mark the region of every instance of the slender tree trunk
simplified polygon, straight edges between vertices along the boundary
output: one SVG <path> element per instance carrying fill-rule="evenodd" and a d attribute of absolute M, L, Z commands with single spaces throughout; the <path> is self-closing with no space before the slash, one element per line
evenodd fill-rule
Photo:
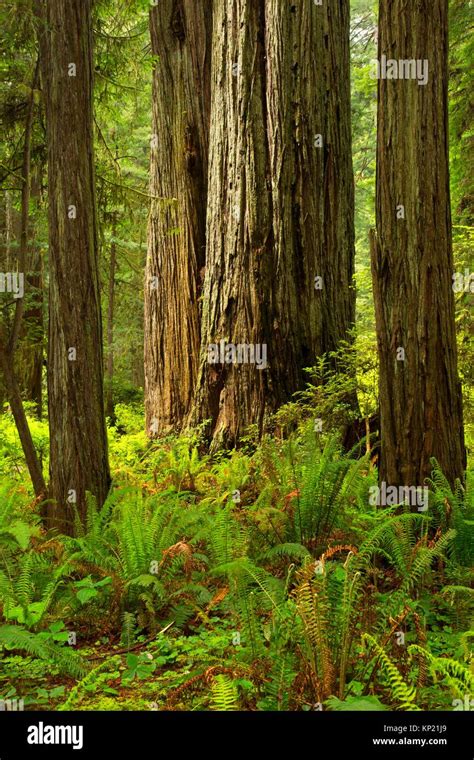
<path fill-rule="evenodd" d="M 153 201 L 149 223 L 148 248 L 145 284 L 145 400 L 147 429 L 151 435 L 179 428 L 189 410 L 196 376 L 199 351 L 199 302 L 202 271 L 205 261 L 205 224 L 207 189 L 207 165 L 209 120 L 210 46 L 212 3 L 193 0 L 161 0 L 150 12 L 151 51 L 159 57 L 153 76 L 153 132 L 151 146 L 151 192 L 158 200 Z"/>
<path fill-rule="evenodd" d="M 34 411 L 38 419 L 42 419 L 43 375 L 44 331 L 43 320 L 43 263 L 40 251 L 36 247 L 31 253 L 31 264 L 32 270 L 26 279 L 31 301 L 24 314 L 24 334 L 18 347 L 18 369 L 17 373 L 22 397 L 34 403 Z"/>
<path fill-rule="evenodd" d="M 39 460 L 31 434 L 19 390 L 12 367 L 11 360 L 0 345 L 0 366 L 5 383 L 8 400 L 13 415 L 25 458 L 26 463 L 36 497 L 45 498 L 47 494 L 47 488 L 43 477 L 41 464 Z"/>
<path fill-rule="evenodd" d="M 14 236 L 13 209 L 11 191 L 6 190 L 4 194 L 5 201 L 4 214 L 4 227 L 2 224 L 2 246 L 0 252 L 0 271 L 5 272 L 12 271 L 11 256 L 11 250 L 12 240 Z M 0 373 L 0 411 L 7 402 L 7 392 L 6 385 L 3 378 L 2 373 Z M 6 347 L 7 342 L 6 338 L 4 338 Z"/>
<path fill-rule="evenodd" d="M 22 399 L 34 402 L 37 416 L 41 419 L 42 409 L 42 376 L 44 341 L 43 310 L 43 261 L 40 249 L 35 240 L 35 230 L 32 226 L 32 218 L 21 211 L 14 214 L 7 196 L 5 239 L 5 244 L 0 251 L 0 271 L 5 272 L 22 272 L 24 276 L 24 296 L 25 304 L 22 308 L 21 320 L 18 321 L 19 331 L 13 358 L 15 376 Z M 21 195 L 21 203 L 22 209 L 33 206 L 38 210 L 40 205 L 41 167 L 31 172 L 28 161 L 27 180 L 31 187 L 27 194 L 24 190 Z M 25 239 L 22 227 L 27 224 L 27 245 L 24 253 L 19 257 L 20 240 Z M 0 372 L 0 407 L 5 392 Z M 12 238 L 18 243 L 18 250 L 13 250 L 11 246 Z M 14 330 L 10 326 L 8 342 L 9 344 Z M 29 140 L 30 130 L 26 129 L 24 138 Z M 24 151 L 29 153 L 30 149 L 25 143 Z M 11 355 L 8 345 L 3 348 Z M 19 307 L 15 306 L 15 315 Z"/>
<path fill-rule="evenodd" d="M 7 190 L 5 200 L 5 254 L 7 265 L 10 259 L 11 247 L 13 235 L 13 208 L 11 192 Z"/>
<path fill-rule="evenodd" d="M 117 265 L 116 248 L 115 238 L 117 229 L 117 221 L 116 212 L 113 212 L 112 227 L 112 240 L 110 248 L 110 259 L 109 272 L 108 295 L 107 322 L 107 383 L 106 406 L 106 415 L 112 419 L 114 418 L 114 397 L 113 390 L 114 368 L 114 314 L 115 292 L 115 278 Z"/>
<path fill-rule="evenodd" d="M 453 266 L 451 232 L 447 132 L 447 74 L 448 0 L 420 0 L 410 3 L 400 0 L 381 0 L 379 19 L 379 58 L 427 61 L 428 81 L 423 86 L 415 79 L 379 79 L 378 90 L 377 195 L 376 206 L 377 234 L 372 236 L 372 266 L 380 367 L 381 461 L 380 479 L 391 485 L 421 486 L 431 469 L 428 458 L 435 455 L 451 483 L 463 474 L 465 462 L 461 391 L 458 375 L 452 280 Z"/>
<path fill-rule="evenodd" d="M 40 29 L 40 46 L 48 141 L 49 248 L 50 274 L 49 309 L 48 386 L 50 438 L 50 488 L 54 503 L 49 513 L 50 525 L 70 533 L 73 529 L 75 508 L 82 520 L 86 513 L 86 492 L 93 494 L 101 506 L 107 495 L 110 483 L 103 399 L 103 361 L 93 149 L 92 112 L 92 77 L 91 0 L 47 0 L 43 22 Z"/>
<path fill-rule="evenodd" d="M 31 138 L 34 114 L 34 93 L 39 76 L 39 57 L 35 66 L 31 93 L 28 104 L 26 121 L 22 168 L 21 205 L 20 234 L 20 241 L 18 263 L 18 272 L 24 276 L 27 264 L 28 242 L 29 231 L 30 197 L 31 184 L 30 177 L 31 153 Z M 15 351 L 20 331 L 24 309 L 24 297 L 17 299 L 11 332 L 8 344 L 8 352 L 12 359 Z"/>
<path fill-rule="evenodd" d="M 33 228 L 29 236 L 28 257 L 28 271 L 25 275 L 27 299 L 17 352 L 16 375 L 22 397 L 29 401 L 34 402 L 36 414 L 40 420 L 42 416 L 42 381 L 44 342 L 43 297 L 44 282 L 43 277 L 43 258 L 39 247 L 36 242 L 35 230 Z M 31 176 L 31 200 L 38 211 L 41 203 L 41 179 L 43 168 L 41 165 Z"/>
<path fill-rule="evenodd" d="M 234 445 L 251 424 L 261 433 L 275 409 L 305 385 L 304 368 L 312 365 L 322 352 L 334 349 L 354 321 L 353 263 L 354 247 L 349 82 L 349 15 L 347 2 L 338 3 L 336 8 L 307 3 L 284 3 L 278 0 L 222 0 L 214 11 L 206 271 L 203 298 L 201 354 L 195 401 L 190 420 L 194 424 L 210 419 L 209 432 L 214 447 Z M 232 346 L 253 346 L 260 363 L 232 362 Z M 223 340 L 226 354 L 212 355 Z M 268 367 L 262 360 L 266 349 Z"/>
<path fill-rule="evenodd" d="M 41 464 L 38 458 L 27 420 L 15 371 L 15 355 L 18 339 L 21 331 L 24 312 L 24 291 L 16 301 L 12 324 L 8 335 L 5 326 L 0 323 L 0 367 L 5 384 L 6 394 L 15 422 L 36 497 L 44 498 L 48 491 L 43 477 Z M 21 204 L 19 238 L 19 253 L 15 268 L 19 276 L 25 278 L 25 271 L 28 265 L 27 256 L 28 251 L 31 175 L 31 142 L 34 114 L 35 91 L 39 73 L 39 59 L 36 64 L 26 115 L 22 167 Z M 11 209 L 7 209 L 6 230 L 6 258 L 9 259 L 9 248 L 11 235 L 9 214 Z"/>

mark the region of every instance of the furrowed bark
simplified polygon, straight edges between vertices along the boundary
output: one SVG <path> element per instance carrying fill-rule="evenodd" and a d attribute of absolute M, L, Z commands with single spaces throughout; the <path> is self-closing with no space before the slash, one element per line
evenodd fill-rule
<path fill-rule="evenodd" d="M 212 3 L 192 0 L 162 0 L 150 13 L 150 28 L 152 51 L 158 58 L 153 77 L 153 119 L 151 151 L 151 195 L 162 200 L 153 200 L 149 221 L 148 248 L 145 282 L 145 337 L 144 346 L 146 425 L 150 436 L 180 429 L 190 408 L 198 364 L 200 332 L 200 294 L 205 255 L 210 79 L 210 40 L 212 16 Z"/>
<path fill-rule="evenodd" d="M 255 424 L 260 434 L 267 426 L 272 413 L 305 385 L 304 367 L 311 366 L 322 352 L 335 349 L 352 324 L 354 316 L 353 266 L 354 246 L 349 84 L 349 4 L 343 1 L 336 10 L 307 3 L 286 4 L 272 0 L 224 0 L 214 11 L 206 271 L 204 288 L 200 363 L 195 400 L 190 420 L 193 425 L 210 419 L 207 431 L 214 447 L 235 445 L 248 427 Z M 208 346 L 219 344 L 266 346 L 268 367 L 259 369 L 256 364 L 208 362 Z"/>
<path fill-rule="evenodd" d="M 92 102 L 93 61 L 91 31 L 91 0 L 49 0 L 38 7 L 41 18 L 39 30 L 42 76 L 47 124 L 48 154 L 49 242 L 49 316 L 48 387 L 50 442 L 50 491 L 54 501 L 48 512 L 49 525 L 67 533 L 72 533 L 75 511 L 83 521 L 87 510 L 86 493 L 91 492 L 100 506 L 106 498 L 110 485 L 103 397 L 103 358 L 93 151 Z"/>
<path fill-rule="evenodd" d="M 421 86 L 416 79 L 380 79 L 378 85 L 378 118 L 376 207 L 377 233 L 371 237 L 373 282 L 380 366 L 381 457 L 380 479 L 391 485 L 421 486 L 431 470 L 430 457 L 436 457 L 450 483 L 463 476 L 465 461 L 461 390 L 457 372 L 457 357 L 452 280 L 453 269 L 447 131 L 448 0 L 420 0 L 414 4 L 400 0 L 381 0 L 379 19 L 379 55 L 398 61 L 411 59 L 428 62 L 428 82 Z"/>

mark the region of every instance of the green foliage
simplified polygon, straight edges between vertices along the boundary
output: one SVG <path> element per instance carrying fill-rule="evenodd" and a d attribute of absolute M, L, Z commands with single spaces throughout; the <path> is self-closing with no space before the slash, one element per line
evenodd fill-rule
<path fill-rule="evenodd" d="M 106 670 L 110 672 L 113 668 L 114 664 L 118 664 L 119 658 L 113 657 L 102 662 L 97 666 L 89 671 L 71 690 L 65 702 L 57 708 L 58 710 L 65 711 L 74 709 L 82 691 L 94 686 L 97 683 L 99 675 Z"/>
<path fill-rule="evenodd" d="M 8 482 L 14 480 L 18 490 L 23 491 L 25 482 L 30 489 L 28 473 L 18 433 L 11 413 L 0 413 L 0 476 L 2 480 L 2 487 L 8 487 Z M 27 403 L 25 409 L 32 438 L 37 452 L 43 463 L 43 469 L 46 477 L 49 461 L 49 437 L 47 421 L 37 419 L 31 411 Z M 0 504 L 6 495 L 2 492 Z"/>
<path fill-rule="evenodd" d="M 39 535 L 39 530 L 37 526 L 19 518 L 19 514 L 21 502 L 17 495 L 11 490 L 11 484 L 7 481 L 4 485 L 0 487 L 0 546 L 5 551 L 12 550 L 17 547 L 24 551 L 28 548 L 31 537 Z"/>
<path fill-rule="evenodd" d="M 367 461 L 363 458 L 355 462 L 342 455 L 337 439 L 331 438 L 318 456 L 317 450 L 306 444 L 301 471 L 301 477 L 294 514 L 294 533 L 298 543 L 311 547 L 317 551 L 324 549 L 330 536 L 346 523 L 348 506 L 355 501 L 367 468 Z"/>
<path fill-rule="evenodd" d="M 0 601 L 3 606 L 3 617 L 7 620 L 15 620 L 30 627 L 34 627 L 41 623 L 55 599 L 57 592 L 67 568 L 67 564 L 60 564 L 55 567 L 52 572 L 49 571 L 47 559 L 32 552 L 21 554 L 16 563 L 16 571 L 13 575 L 0 570 Z"/>
<path fill-rule="evenodd" d="M 472 32 L 474 25 L 474 12 L 471 5 L 460 0 L 451 0 L 450 5 L 450 79 L 449 83 L 450 123 L 450 152 L 453 194 L 453 206 L 460 221 L 465 224 L 473 224 L 472 200 L 474 195 L 472 174 L 469 170 L 472 152 L 472 100 L 469 95 L 472 91 L 473 77 L 471 64 L 474 51 L 474 45 Z"/>
<path fill-rule="evenodd" d="M 210 553 L 214 566 L 218 567 L 229 563 L 246 555 L 246 548 L 248 539 L 245 529 L 234 516 L 235 510 L 234 505 L 230 503 L 217 511 L 214 520 L 213 529 L 209 536 L 210 547 Z"/>
<path fill-rule="evenodd" d="M 156 669 L 157 664 L 153 659 L 152 655 L 144 653 L 138 655 L 131 653 L 129 653 L 126 658 L 127 669 L 122 674 L 122 683 L 127 684 L 135 678 L 142 679 L 150 678 Z"/>
<path fill-rule="evenodd" d="M 444 680 L 457 696 L 464 697 L 465 694 L 471 694 L 474 690 L 474 677 L 470 671 L 461 663 L 451 658 L 435 656 L 425 649 L 416 645 L 412 645 L 408 648 L 409 654 L 417 654 L 427 662 L 430 671 L 435 679 Z"/>
<path fill-rule="evenodd" d="M 76 678 L 82 676 L 86 671 L 86 666 L 78 654 L 42 636 L 31 632 L 20 626 L 8 625 L 1 625 L 0 630 L 0 646 L 8 650 L 17 650 L 22 651 L 51 663 L 60 671 Z"/>
<path fill-rule="evenodd" d="M 390 698 L 396 702 L 398 709 L 409 711 L 420 710 L 415 703 L 416 695 L 416 688 L 406 684 L 395 664 L 393 663 L 384 650 L 373 637 L 364 632 L 363 639 L 367 644 L 370 651 L 374 651 L 380 661 L 387 678 Z"/>
<path fill-rule="evenodd" d="M 380 702 L 379 698 L 371 695 L 361 697 L 349 696 L 345 700 L 341 700 L 334 696 L 328 698 L 325 703 L 330 710 L 339 711 L 353 711 L 357 712 L 376 711 L 386 711 L 388 708 Z"/>
<path fill-rule="evenodd" d="M 283 650 L 278 646 L 274 647 L 276 656 L 273 661 L 273 665 L 268 675 L 268 679 L 265 688 L 265 696 L 259 701 L 258 706 L 260 710 L 279 711 L 286 711 L 290 709 L 291 697 L 293 684 L 297 675 L 296 669 L 297 665 L 295 656 L 291 652 Z"/>
<path fill-rule="evenodd" d="M 358 610 L 364 578 L 352 555 L 350 550 L 344 565 L 329 563 L 325 555 L 318 562 L 306 564 L 298 574 L 294 594 L 297 610 L 303 624 L 305 647 L 305 654 L 310 670 L 317 699 L 322 702 L 337 689 L 341 699 L 345 692 L 347 669 L 357 629 L 359 615 Z"/>
<path fill-rule="evenodd" d="M 367 457 L 356 459 L 342 452 L 335 434 L 318 436 L 304 419 L 288 440 L 267 439 L 252 453 L 235 452 L 212 459 L 200 456 L 197 440 L 189 437 L 145 448 L 142 462 L 132 459 L 133 481 L 113 491 L 101 509 L 89 498 L 85 525 L 78 525 L 76 537 L 44 535 L 38 528 L 38 514 L 7 483 L 0 504 L 0 604 L 4 650 L 22 653 L 31 662 L 52 662 L 56 672 L 81 677 L 63 705 L 82 707 L 92 702 L 110 707 L 112 697 L 124 705 L 168 704 L 175 709 L 214 709 L 305 710 L 320 702 L 329 710 L 444 707 L 467 685 L 465 664 L 472 641 L 468 630 L 470 598 L 467 546 L 470 481 L 452 491 L 435 465 L 427 513 L 410 513 L 406 507 L 375 508 L 368 503 L 369 486 L 377 481 Z M 86 674 L 85 659 L 66 644 L 69 630 L 79 631 L 78 646 L 101 657 L 100 667 Z M 122 438 L 135 437 L 138 418 L 119 409 L 117 418 L 127 429 Z M 395 647 L 393 641 L 398 619 L 403 621 L 408 647 Z M 54 680 L 41 688 L 40 701 L 59 684 Z M 153 462 L 153 479 L 145 480 L 146 462 Z M 429 674 L 438 680 L 439 692 L 426 683 Z M 368 645 L 372 659 L 363 658 L 362 641 Z M 165 637 L 152 638 L 161 629 L 172 631 Z"/>
<path fill-rule="evenodd" d="M 211 709 L 219 711 L 231 711 L 237 709 L 238 701 L 238 691 L 234 682 L 226 674 L 220 674 L 215 676 L 211 688 Z"/>
<path fill-rule="evenodd" d="M 444 530 L 451 528 L 455 531 L 453 543 L 453 553 L 458 563 L 464 566 L 472 568 L 474 561 L 474 486 L 472 480 L 472 473 L 468 472 L 465 487 L 458 480 L 453 490 L 442 472 L 436 460 L 432 458 L 431 462 L 433 466 L 432 478 L 428 481 L 433 493 L 432 500 L 432 508 L 435 514 L 437 524 Z"/>

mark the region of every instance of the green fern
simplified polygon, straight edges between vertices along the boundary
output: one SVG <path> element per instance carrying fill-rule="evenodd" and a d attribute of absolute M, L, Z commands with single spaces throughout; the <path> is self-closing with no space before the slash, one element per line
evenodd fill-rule
<path fill-rule="evenodd" d="M 63 673 L 76 677 L 83 677 L 87 670 L 86 666 L 80 655 L 69 649 L 46 640 L 38 634 L 33 633 L 20 626 L 4 625 L 0 627 L 0 647 L 4 647 L 9 650 L 19 650 L 37 658 L 53 664 Z"/>
<path fill-rule="evenodd" d="M 70 568 L 67 562 L 57 565 L 52 572 L 49 557 L 29 551 L 18 558 L 14 572 L 8 576 L 0 571 L 0 601 L 3 606 L 3 617 L 7 620 L 14 620 L 31 628 L 39 625 L 55 601 L 64 576 L 69 572 Z"/>
<path fill-rule="evenodd" d="M 461 663 L 450 658 L 436 656 L 432 654 L 424 648 L 417 645 L 411 645 L 407 648 L 410 655 L 415 654 L 424 658 L 427 663 L 429 668 L 435 679 L 440 676 L 457 695 L 462 697 L 467 693 L 474 693 L 474 677 L 470 671 Z"/>
<path fill-rule="evenodd" d="M 97 666 L 88 672 L 71 690 L 65 702 L 58 706 L 57 710 L 62 711 L 73 710 L 80 696 L 81 692 L 94 686 L 100 674 L 106 671 L 112 671 L 119 668 L 117 667 L 121 664 L 121 660 L 119 656 L 115 656 L 106 659 Z"/>
<path fill-rule="evenodd" d="M 291 691 L 293 683 L 297 674 L 297 667 L 294 656 L 289 652 L 284 652 L 278 651 L 276 655 L 272 660 L 272 667 L 267 677 L 265 685 L 265 697 L 258 705 L 260 709 L 271 711 L 287 711 L 290 706 Z"/>
<path fill-rule="evenodd" d="M 474 490 L 473 473 L 468 471 L 466 475 L 466 483 L 464 487 L 458 479 L 453 490 L 444 475 L 436 459 L 432 458 L 431 463 L 433 467 L 431 479 L 426 479 L 432 490 L 432 508 L 436 521 L 443 531 L 453 528 L 456 532 L 453 544 L 453 557 L 463 566 L 470 567 L 474 566 Z"/>
<path fill-rule="evenodd" d="M 211 709 L 217 711 L 233 711 L 238 709 L 238 689 L 234 681 L 225 674 L 218 674 L 214 679 L 211 688 Z"/>
<path fill-rule="evenodd" d="M 415 704 L 416 694 L 416 686 L 411 686 L 406 684 L 396 666 L 389 657 L 384 650 L 370 634 L 364 633 L 362 638 L 367 644 L 370 651 L 374 651 L 377 657 L 380 661 L 387 678 L 391 697 L 397 704 L 398 709 L 409 711 L 418 711 L 420 708 Z"/>
<path fill-rule="evenodd" d="M 367 467 L 367 459 L 352 460 L 342 454 L 341 449 L 336 437 L 331 437 L 319 455 L 313 441 L 306 443 L 304 452 L 300 478 L 300 482 L 296 484 L 299 492 L 295 500 L 295 505 L 293 523 L 295 536 L 298 543 L 311 547 L 316 550 L 322 550 L 326 547 L 328 539 L 336 529 L 345 526 L 347 510 L 351 500 L 355 501 Z"/>
<path fill-rule="evenodd" d="M 293 593 L 298 613 L 303 623 L 306 656 L 309 666 L 317 699 L 321 702 L 335 690 L 336 681 L 335 662 L 332 648 L 331 601 L 327 577 L 325 573 L 321 575 L 314 575 L 314 564 L 309 564 L 298 573 L 298 582 Z"/>
<path fill-rule="evenodd" d="M 209 535 L 209 540 L 211 560 L 214 567 L 227 564 L 238 558 L 245 556 L 247 552 L 248 538 L 247 533 L 244 527 L 235 516 L 234 511 L 234 505 L 230 503 L 225 506 L 218 509 L 213 521 L 212 528 Z"/>

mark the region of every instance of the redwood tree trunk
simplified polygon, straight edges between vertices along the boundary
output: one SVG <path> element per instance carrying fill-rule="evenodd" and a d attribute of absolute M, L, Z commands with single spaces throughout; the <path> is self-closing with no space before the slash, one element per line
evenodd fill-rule
<path fill-rule="evenodd" d="M 92 493 L 101 506 L 110 486 L 103 398 L 103 362 L 93 150 L 92 111 L 92 77 L 91 0 L 47 0 L 40 32 L 42 74 L 47 122 L 49 222 L 49 316 L 48 387 L 50 442 L 50 493 L 55 501 L 50 510 L 50 525 L 68 532 L 72 532 L 75 507 L 83 520 L 86 512 L 86 492 Z"/>
<path fill-rule="evenodd" d="M 452 282 L 453 263 L 452 254 L 447 133 L 447 74 L 448 0 L 420 0 L 410 3 L 400 0 L 381 0 L 379 20 L 379 55 L 396 60 L 418 59 L 428 61 L 428 81 L 424 86 L 412 79 L 379 79 L 378 91 L 377 197 L 376 201 L 377 235 L 372 237 L 372 263 L 380 368 L 381 457 L 380 479 L 391 485 L 421 486 L 431 469 L 428 458 L 435 455 L 451 483 L 463 474 L 465 462 L 461 392 L 458 378 Z"/>
<path fill-rule="evenodd" d="M 159 57 L 153 76 L 153 120 L 151 150 L 151 194 L 160 200 L 153 200 L 149 222 L 148 249 L 145 283 L 145 400 L 147 429 L 151 435 L 179 429 L 189 411 L 198 364 L 201 273 L 205 260 L 205 234 L 210 86 L 210 44 L 212 3 L 193 0 L 161 0 L 150 12 L 151 51 Z"/>
<path fill-rule="evenodd" d="M 319 6 L 306 2 L 284 3 L 279 0 L 222 0 L 214 10 L 213 34 L 206 272 L 204 287 L 200 363 L 194 407 L 189 420 L 194 423 L 210 420 L 209 433 L 214 446 L 233 446 L 251 424 L 261 433 L 275 409 L 303 387 L 306 378 L 303 368 L 313 365 L 322 352 L 335 349 L 354 320 L 354 292 L 352 286 L 354 245 L 349 83 L 349 2 Z M 209 362 L 208 348 L 219 343 L 266 347 L 268 367 L 259 369 L 256 364 Z"/>

